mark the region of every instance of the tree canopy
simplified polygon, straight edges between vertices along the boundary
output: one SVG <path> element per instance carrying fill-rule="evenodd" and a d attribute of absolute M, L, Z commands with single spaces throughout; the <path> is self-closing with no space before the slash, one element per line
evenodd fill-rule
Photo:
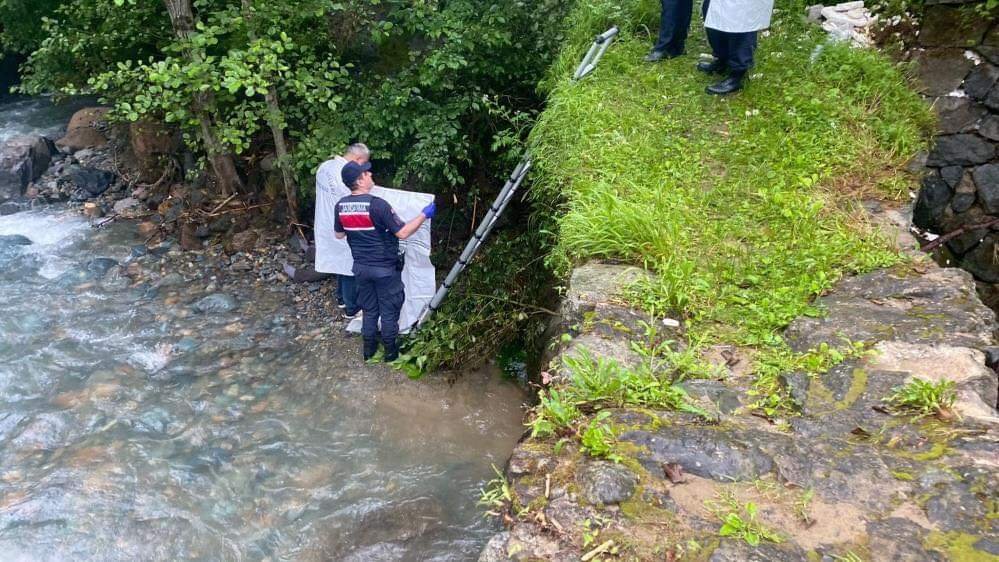
<path fill-rule="evenodd" d="M 393 182 L 411 187 L 467 184 L 473 168 L 489 158 L 496 134 L 508 128 L 510 116 L 537 107 L 536 85 L 553 58 L 560 42 L 558 22 L 570 0 L 345 0 L 0 0 L 2 50 L 28 53 L 28 61 L 22 67 L 22 92 L 97 93 L 114 106 L 116 117 L 129 121 L 151 118 L 179 126 L 190 145 L 207 156 L 230 155 L 238 157 L 273 143 L 267 127 L 285 132 L 293 150 L 284 165 L 292 168 L 302 186 L 312 185 L 309 178 L 316 165 L 346 143 L 357 140 L 368 143 L 393 175 Z M 179 29 L 174 6 L 190 14 L 190 29 Z"/>

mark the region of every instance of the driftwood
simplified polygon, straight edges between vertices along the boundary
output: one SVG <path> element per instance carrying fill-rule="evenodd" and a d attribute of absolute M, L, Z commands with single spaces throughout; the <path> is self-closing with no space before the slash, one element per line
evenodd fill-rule
<path fill-rule="evenodd" d="M 999 217 L 982 223 L 971 225 L 965 225 L 955 230 L 940 236 L 936 239 L 920 247 L 923 252 L 931 252 L 947 242 L 967 232 L 977 230 L 987 229 L 999 225 Z"/>

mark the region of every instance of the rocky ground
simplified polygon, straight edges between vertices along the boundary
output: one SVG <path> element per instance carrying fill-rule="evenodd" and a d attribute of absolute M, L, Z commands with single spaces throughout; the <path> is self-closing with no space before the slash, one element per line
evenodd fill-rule
<path fill-rule="evenodd" d="M 339 329 L 342 315 L 336 304 L 333 278 L 313 271 L 314 251 L 300 236 L 285 236 L 268 215 L 269 203 L 253 205 L 235 198 L 210 201 L 202 189 L 171 181 L 177 169 L 163 167 L 162 160 L 177 140 L 158 128 L 136 123 L 125 129 L 113 127 L 106 121 L 106 108 L 85 108 L 74 114 L 63 137 L 54 140 L 39 136 L 16 137 L 0 145 L 0 216 L 53 204 L 65 204 L 90 218 L 93 228 L 102 228 L 115 221 L 133 221 L 144 243 L 133 248 L 132 257 L 121 267 L 136 286 L 153 289 L 199 284 L 208 292 L 232 292 L 256 283 L 281 287 L 295 306 L 295 317 L 322 330 Z"/>
<path fill-rule="evenodd" d="M 823 375 L 787 372 L 781 375 L 801 414 L 773 421 L 758 417 L 744 349 L 718 349 L 710 354 L 723 374 L 717 378 L 685 381 L 682 386 L 709 416 L 631 408 L 613 410 L 610 419 L 623 460 L 617 463 L 591 458 L 572 441 L 526 439 L 517 447 L 505 471 L 513 506 L 506 515 L 509 529 L 493 538 L 479 560 L 584 560 L 837 561 L 999 561 L 999 426 L 994 313 L 977 298 L 974 279 L 961 269 L 942 269 L 924 257 L 904 266 L 844 280 L 820 301 L 825 317 L 798 319 L 784 334 L 795 351 L 842 346 L 845 340 L 865 343 L 865 352 L 850 355 Z M 564 386 L 571 374 L 560 358 L 587 352 L 629 366 L 641 361 L 631 344 L 643 318 L 613 296 L 644 272 L 623 266 L 590 264 L 575 270 L 562 313 L 573 337 L 553 361 L 552 388 Z M 915 418 L 889 411 L 883 399 L 912 378 L 955 381 L 957 397 L 950 419 Z M 734 533 L 721 533 L 724 523 L 734 524 Z"/>

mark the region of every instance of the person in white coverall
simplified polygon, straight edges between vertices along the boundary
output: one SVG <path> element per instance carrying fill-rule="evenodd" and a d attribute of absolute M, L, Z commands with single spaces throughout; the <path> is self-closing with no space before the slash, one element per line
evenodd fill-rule
<path fill-rule="evenodd" d="M 315 230 L 316 251 L 315 268 L 318 273 L 337 273 L 337 293 L 338 306 L 343 309 L 346 319 L 352 319 L 361 310 L 357 297 L 357 288 L 354 276 L 338 272 L 334 265 L 334 249 L 337 244 L 345 245 L 344 241 L 337 239 L 333 230 L 334 216 L 336 203 L 342 198 L 348 196 L 351 192 L 343 183 L 341 173 L 347 161 L 365 165 L 370 159 L 370 151 L 366 145 L 359 143 L 349 145 L 343 156 L 337 156 L 323 163 L 318 169 L 316 179 Z"/>
<path fill-rule="evenodd" d="M 746 74 L 753 65 L 758 31 L 769 27 L 773 8 L 773 0 L 704 0 L 702 7 L 707 36 L 713 52 L 714 59 L 710 62 L 702 62 L 697 65 L 698 69 L 709 74 L 718 73 L 727 75 L 724 79 L 706 88 L 707 93 L 717 95 L 726 95 L 742 89 Z"/>

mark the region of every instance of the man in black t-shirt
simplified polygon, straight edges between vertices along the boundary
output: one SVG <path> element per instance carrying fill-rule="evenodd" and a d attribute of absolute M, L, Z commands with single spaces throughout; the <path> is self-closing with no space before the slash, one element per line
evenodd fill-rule
<path fill-rule="evenodd" d="M 436 208 L 434 202 L 427 206 L 420 215 L 406 224 L 401 221 L 387 201 L 370 194 L 373 183 L 370 163 L 347 162 L 341 173 L 344 184 L 351 190 L 351 194 L 341 199 L 336 205 L 334 217 L 334 228 L 337 238 L 346 238 L 354 261 L 353 271 L 357 283 L 358 303 L 363 312 L 363 356 L 366 361 L 375 355 L 378 345 L 379 318 L 381 322 L 381 338 L 384 348 L 386 361 L 394 361 L 398 356 L 398 322 L 404 299 L 404 287 L 401 276 L 402 260 L 399 250 L 399 240 L 405 240 L 419 229 L 426 220 L 433 218 Z"/>

